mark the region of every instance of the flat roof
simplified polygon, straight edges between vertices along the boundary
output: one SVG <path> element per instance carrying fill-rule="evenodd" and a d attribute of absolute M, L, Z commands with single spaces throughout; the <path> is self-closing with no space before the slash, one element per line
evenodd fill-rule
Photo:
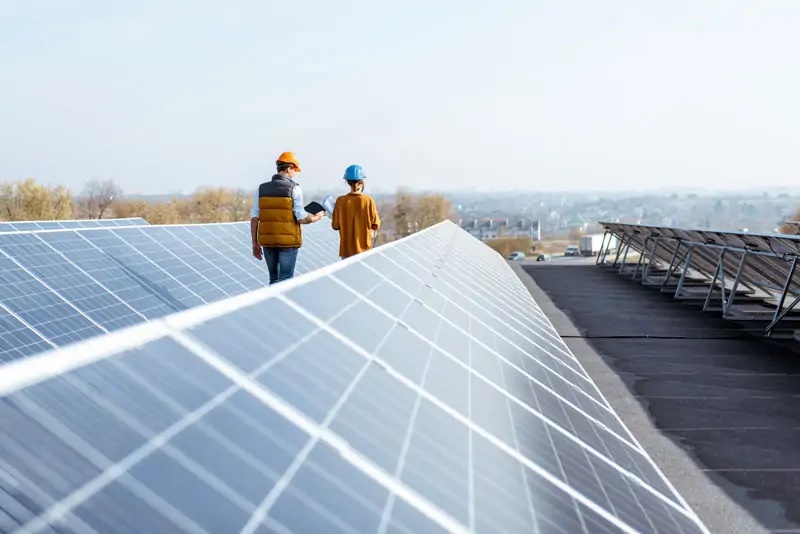
<path fill-rule="evenodd" d="M 714 532 L 757 532 L 785 530 L 800 531 L 800 343 L 752 337 L 718 315 L 702 312 L 604 268 L 584 261 L 512 264 L 514 269 L 619 415 L 704 522 Z"/>

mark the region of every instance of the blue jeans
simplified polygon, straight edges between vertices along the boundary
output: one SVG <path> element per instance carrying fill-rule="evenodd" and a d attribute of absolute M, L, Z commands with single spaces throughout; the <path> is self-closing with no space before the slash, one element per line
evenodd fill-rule
<path fill-rule="evenodd" d="M 269 274 L 269 284 L 271 285 L 278 282 L 290 279 L 293 277 L 298 252 L 299 248 L 290 248 L 262 247 L 263 253 L 267 266 Z"/>

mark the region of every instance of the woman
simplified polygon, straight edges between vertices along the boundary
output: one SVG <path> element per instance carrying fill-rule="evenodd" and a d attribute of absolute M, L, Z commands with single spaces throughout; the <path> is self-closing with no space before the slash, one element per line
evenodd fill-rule
<path fill-rule="evenodd" d="M 344 178 L 350 189 L 348 193 L 337 198 L 332 215 L 332 228 L 339 232 L 340 238 L 339 256 L 343 259 L 361 253 L 372 248 L 372 239 L 379 228 L 381 223 L 374 199 L 363 193 L 366 176 L 361 166 L 357 165 L 351 165 L 345 170 Z"/>

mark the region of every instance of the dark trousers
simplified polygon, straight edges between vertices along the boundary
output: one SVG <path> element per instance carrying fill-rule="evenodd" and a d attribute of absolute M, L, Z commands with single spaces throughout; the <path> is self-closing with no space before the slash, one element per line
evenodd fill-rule
<path fill-rule="evenodd" d="M 269 273 L 269 284 L 271 285 L 278 282 L 290 279 L 293 277 L 299 248 L 262 247 L 263 251 L 263 255 L 266 262 Z"/>

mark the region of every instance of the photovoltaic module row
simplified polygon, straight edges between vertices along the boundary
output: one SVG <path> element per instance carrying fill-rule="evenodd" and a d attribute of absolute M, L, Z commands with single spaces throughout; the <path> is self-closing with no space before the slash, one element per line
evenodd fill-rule
<path fill-rule="evenodd" d="M 794 314 L 800 300 L 800 237 L 793 235 L 639 225 L 610 222 L 601 222 L 607 233 L 618 237 L 619 247 L 613 253 L 608 250 L 611 240 L 604 237 L 603 246 L 596 263 L 610 265 L 621 273 L 632 274 L 632 278 L 641 280 L 642 285 L 659 288 L 661 292 L 670 293 L 677 299 L 702 302 L 703 311 L 720 311 L 723 318 L 752 321 L 754 326 L 764 324 L 764 334 L 771 335 L 775 329 L 782 330 L 783 337 L 794 338 L 793 322 L 783 323 L 788 314 Z M 638 251 L 638 261 L 628 266 L 627 258 L 631 251 Z"/>
<path fill-rule="evenodd" d="M 0 221 L 0 232 L 26 231 L 56 229 L 88 228 L 138 226 L 149 224 L 142 218 L 136 218 L 102 219 L 62 220 L 26 221 Z"/>
<path fill-rule="evenodd" d="M 249 222 L 220 224 L 160 226 L 150 225 L 108 228 L 24 232 L 0 234 L 0 364 L 183 310 L 266 286 L 269 280 L 265 264 L 251 256 Z M 296 272 L 302 274 L 338 260 L 338 238 L 329 226 L 322 223 L 304 228 L 304 244 L 298 256 Z"/>
<path fill-rule="evenodd" d="M 0 368 L 0 491 L 0 530 L 5 531 L 192 532 L 708 532 L 627 429 L 502 258 L 448 221 L 407 238 L 318 270 L 300 278 L 173 315 Z"/>

